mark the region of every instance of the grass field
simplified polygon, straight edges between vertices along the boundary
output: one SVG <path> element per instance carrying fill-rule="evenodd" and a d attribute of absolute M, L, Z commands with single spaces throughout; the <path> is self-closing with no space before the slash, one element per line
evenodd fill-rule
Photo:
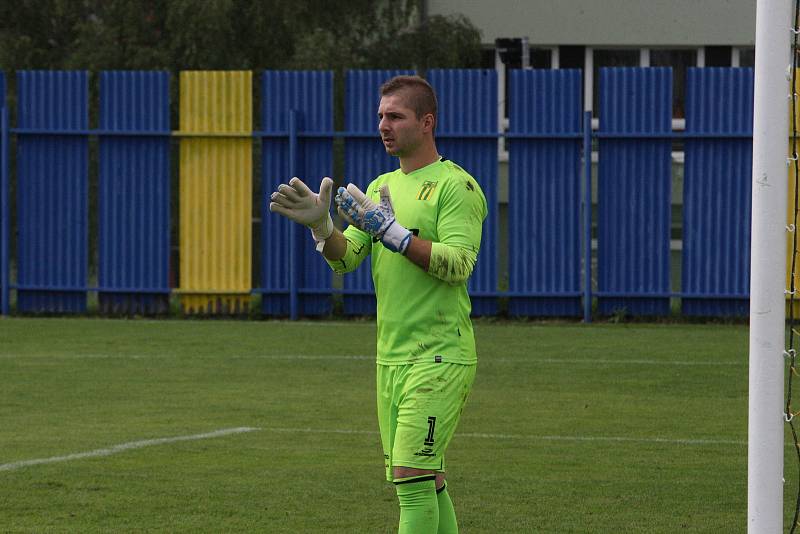
<path fill-rule="evenodd" d="M 384 481 L 374 404 L 374 326 L 372 322 L 169 321 L 11 318 L 0 323 L 0 532 L 313 532 L 372 533 L 395 532 L 398 515 L 394 488 Z M 548 324 L 477 321 L 476 328 L 480 362 L 473 392 L 448 455 L 448 477 L 462 532 L 608 532 L 742 532 L 746 531 L 747 327 L 739 325 Z M 787 446 L 787 481 L 796 480 L 796 462 Z M 785 506 L 788 525 L 795 488 L 787 484 Z"/>

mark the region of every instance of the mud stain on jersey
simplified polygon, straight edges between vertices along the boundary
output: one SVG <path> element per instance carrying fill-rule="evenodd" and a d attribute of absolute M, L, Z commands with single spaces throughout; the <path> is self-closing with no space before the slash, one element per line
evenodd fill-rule
<path fill-rule="evenodd" d="M 410 358 L 413 359 L 418 359 L 418 357 L 426 351 L 428 350 L 428 346 L 423 342 L 418 342 L 417 345 L 416 349 L 412 350 L 410 354 Z"/>
<path fill-rule="evenodd" d="M 440 279 L 447 281 L 463 281 L 471 274 L 472 266 L 469 255 L 466 251 L 457 248 L 453 248 L 450 254 L 432 256 L 430 261 L 429 272 Z"/>

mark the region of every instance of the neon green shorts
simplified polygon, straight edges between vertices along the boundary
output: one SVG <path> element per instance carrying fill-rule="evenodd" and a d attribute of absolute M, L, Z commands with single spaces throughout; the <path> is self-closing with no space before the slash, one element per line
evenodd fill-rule
<path fill-rule="evenodd" d="M 425 362 L 402 365 L 377 365 L 377 408 L 387 480 L 393 481 L 392 467 L 398 466 L 441 471 L 445 469 L 444 453 L 454 433 L 475 377 L 476 365 Z"/>

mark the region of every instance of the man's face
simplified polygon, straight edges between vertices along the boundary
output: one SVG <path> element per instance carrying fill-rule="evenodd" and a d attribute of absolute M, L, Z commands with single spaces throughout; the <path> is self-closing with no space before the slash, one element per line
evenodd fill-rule
<path fill-rule="evenodd" d="M 418 119 L 415 112 L 407 105 L 404 90 L 381 97 L 378 111 L 379 125 L 379 131 L 387 153 L 394 156 L 405 157 L 412 155 L 423 142 L 423 135 L 426 130 L 425 117 Z"/>

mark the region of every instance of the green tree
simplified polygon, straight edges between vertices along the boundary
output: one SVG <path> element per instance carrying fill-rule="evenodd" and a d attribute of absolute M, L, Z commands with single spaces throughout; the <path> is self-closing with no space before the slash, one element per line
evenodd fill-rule
<path fill-rule="evenodd" d="M 128 0 L 106 0 L 102 2 L 94 2 L 90 15 L 78 23 L 76 40 L 65 66 L 72 68 L 96 70 L 131 69 L 169 69 L 170 59 L 169 47 L 165 46 L 167 33 L 167 6 L 170 2 L 163 0 L 143 0 L 139 2 L 132 2 Z"/>
<path fill-rule="evenodd" d="M 284 49 L 292 46 L 291 35 L 285 23 L 286 17 L 281 15 L 286 3 L 278 1 L 255 2 L 251 0 L 153 0 L 141 3 L 129 0 L 112 0 L 98 3 L 91 16 L 80 25 L 79 44 L 71 62 L 84 68 L 99 69 L 123 68 L 128 69 L 165 69 L 173 71 L 199 69 L 257 69 L 279 66 L 286 56 Z"/>
<path fill-rule="evenodd" d="M 364 0 L 351 1 L 327 21 L 318 21 L 311 30 L 298 38 L 295 62 L 298 68 L 324 68 L 338 70 L 349 68 L 415 68 L 423 71 L 435 67 L 479 67 L 481 44 L 479 30 L 464 16 L 435 16 L 420 21 L 418 1 L 412 0 L 385 2 L 372 2 Z"/>
<path fill-rule="evenodd" d="M 3 2 L 0 8 L 0 69 L 11 71 L 19 69 L 166 69 L 174 71 L 193 69 L 237 69 L 320 68 L 339 70 L 347 68 L 394 68 L 475 67 L 480 61 L 480 34 L 465 17 L 434 17 L 421 21 L 419 15 L 419 0 L 293 0 L 21 0 L 17 2 Z"/>
<path fill-rule="evenodd" d="M 5 70 L 28 69 L 57 69 L 66 67 L 75 48 L 80 26 L 91 14 L 92 1 L 50 0 L 20 0 L 16 2 L 5 1 L 0 4 L 0 69 Z"/>

